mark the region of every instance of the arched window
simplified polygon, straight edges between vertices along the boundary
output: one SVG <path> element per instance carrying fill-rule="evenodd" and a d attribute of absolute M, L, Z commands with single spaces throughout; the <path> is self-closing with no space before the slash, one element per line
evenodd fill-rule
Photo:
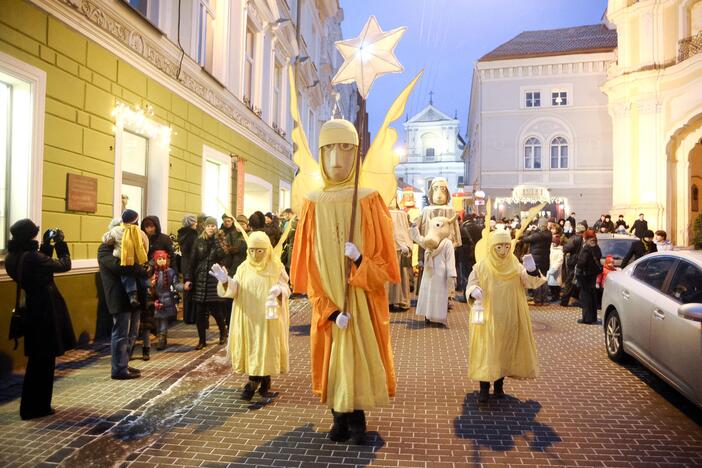
<path fill-rule="evenodd" d="M 568 144 L 566 139 L 560 136 L 555 138 L 551 142 L 550 152 L 551 158 L 551 169 L 566 169 L 568 166 Z"/>
<path fill-rule="evenodd" d="M 697 185 L 692 185 L 691 190 L 691 210 L 695 212 L 699 212 L 699 193 Z"/>
<path fill-rule="evenodd" d="M 534 137 L 531 137 L 526 141 L 524 149 L 524 165 L 525 169 L 541 169 L 541 141 Z"/>

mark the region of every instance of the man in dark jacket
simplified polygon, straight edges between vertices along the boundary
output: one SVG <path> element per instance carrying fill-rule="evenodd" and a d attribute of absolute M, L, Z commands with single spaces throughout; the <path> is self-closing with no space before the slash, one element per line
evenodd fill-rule
<path fill-rule="evenodd" d="M 226 254 L 223 263 L 231 277 L 235 274 L 238 267 L 246 258 L 246 242 L 241 234 L 234 225 L 232 216 L 226 213 L 221 216 L 223 221 L 220 230 L 224 240 L 226 248 Z M 236 220 L 245 228 L 241 221 L 247 217 L 242 216 L 242 219 Z M 248 219 L 245 223 L 248 224 Z"/>
<path fill-rule="evenodd" d="M 178 243 L 181 254 L 180 271 L 185 275 L 190 271 L 190 267 L 192 256 L 193 247 L 198 235 L 198 224 L 196 216 L 191 214 L 185 216 L 182 222 L 182 226 L 178 231 Z M 183 319 L 186 324 L 195 324 L 196 321 L 195 312 L 192 300 L 192 292 L 185 290 L 183 293 Z"/>
<path fill-rule="evenodd" d="M 537 276 L 539 272 L 545 277 L 550 267 L 550 251 L 552 240 L 552 235 L 548 228 L 547 219 L 542 217 L 538 222 L 537 229 L 528 233 L 523 234 L 522 241 L 529 246 L 529 251 L 533 257 L 538 271 L 533 273 Z M 546 283 L 534 290 L 534 305 L 539 306 L 546 304 L 549 300 L 549 291 L 548 284 Z"/>
<path fill-rule="evenodd" d="M 611 215 L 607 214 L 606 216 L 605 214 L 605 220 L 603 224 L 604 227 L 606 227 L 606 232 L 610 233 L 614 233 L 615 229 L 615 226 L 613 222 L 612 223 Z"/>
<path fill-rule="evenodd" d="M 568 241 L 564 247 L 563 251 L 564 257 L 564 272 L 563 276 L 564 280 L 560 305 L 564 307 L 568 306 L 571 297 L 579 297 L 579 289 L 574 283 L 574 272 L 579 252 L 582 247 L 583 241 L 582 236 L 586 230 L 582 223 L 575 226 L 575 234 Z"/>
<path fill-rule="evenodd" d="M 458 269 L 458 274 L 456 291 L 464 291 L 466 287 L 468 278 L 476 262 L 475 255 L 475 246 L 482 237 L 482 228 L 475 222 L 475 215 L 469 214 L 464 222 L 460 225 L 461 242 L 461 246 L 456 248 L 456 257 Z M 456 299 L 462 302 L 468 299 L 463 296 L 458 296 Z"/>
<path fill-rule="evenodd" d="M 574 227 L 578 224 L 577 223 L 575 216 L 576 214 L 575 212 L 571 212 L 570 216 L 565 220 L 570 221 L 571 226 Z"/>
<path fill-rule="evenodd" d="M 633 231 L 634 235 L 640 239 L 643 238 L 644 234 L 649 230 L 647 222 L 644 218 L 644 214 L 640 212 L 639 218 L 634 222 L 629 231 L 629 233 Z"/>
<path fill-rule="evenodd" d="M 54 282 L 53 274 L 71 270 L 71 261 L 68 248 L 60 231 L 50 230 L 44 234 L 41 248 L 35 239 L 39 231 L 39 227 L 27 218 L 16 222 L 9 228 L 13 238 L 8 242 L 8 254 L 5 260 L 5 267 L 10 277 L 21 285 L 25 292 L 26 308 L 23 324 L 24 334 L 24 352 L 28 359 L 24 378 L 20 408 L 20 415 L 23 420 L 41 417 L 55 413 L 51 405 L 56 357 L 75 347 L 76 341 L 66 305 Z M 51 259 L 55 249 L 58 260 Z"/>
<path fill-rule="evenodd" d="M 640 240 L 632 243 L 628 252 L 622 261 L 621 268 L 626 267 L 630 262 L 649 254 L 657 252 L 657 247 L 653 239 L 655 234 L 650 230 L 646 230 L 643 234 Z"/>
<path fill-rule="evenodd" d="M 139 330 L 140 316 L 140 309 L 131 307 L 128 296 L 122 286 L 120 277 L 129 274 L 140 276 L 146 275 L 145 271 L 138 265 L 124 267 L 120 265 L 120 259 L 113 255 L 113 246 L 104 243 L 98 247 L 97 255 L 98 265 L 106 303 L 109 312 L 113 320 L 111 339 L 111 352 L 112 356 L 111 375 L 112 379 L 121 380 L 139 378 L 140 370 L 128 366 L 130 350 L 134 344 Z M 139 293 L 142 297 L 141 304 L 145 303 L 145 291 L 140 289 Z M 142 281 L 137 281 L 137 285 L 141 285 Z"/>
<path fill-rule="evenodd" d="M 618 231 L 620 226 L 623 226 L 625 230 L 626 229 L 629 229 L 629 225 L 626 222 L 623 215 L 619 215 L 615 225 L 615 231 Z"/>

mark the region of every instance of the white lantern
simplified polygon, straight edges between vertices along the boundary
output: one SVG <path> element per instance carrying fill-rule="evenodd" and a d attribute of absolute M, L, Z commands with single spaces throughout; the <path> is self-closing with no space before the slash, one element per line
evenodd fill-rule
<path fill-rule="evenodd" d="M 279 303 L 275 297 L 269 297 L 265 304 L 266 319 L 273 320 L 278 319 L 279 311 Z"/>
<path fill-rule="evenodd" d="M 482 300 L 476 300 L 471 308 L 471 323 L 476 325 L 480 325 L 484 324 L 485 320 L 484 313 L 484 309 L 482 304 Z"/>

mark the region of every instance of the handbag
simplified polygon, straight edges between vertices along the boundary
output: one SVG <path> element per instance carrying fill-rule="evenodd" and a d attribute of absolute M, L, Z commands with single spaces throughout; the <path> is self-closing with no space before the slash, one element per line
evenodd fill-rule
<path fill-rule="evenodd" d="M 21 256 L 19 261 L 17 281 L 16 300 L 14 309 L 12 310 L 9 331 L 9 340 L 14 340 L 14 350 L 18 350 L 18 339 L 24 337 L 25 333 L 24 323 L 27 309 L 24 295 L 22 293 L 21 282 L 22 278 L 24 258 L 27 252 L 24 252 Z"/>

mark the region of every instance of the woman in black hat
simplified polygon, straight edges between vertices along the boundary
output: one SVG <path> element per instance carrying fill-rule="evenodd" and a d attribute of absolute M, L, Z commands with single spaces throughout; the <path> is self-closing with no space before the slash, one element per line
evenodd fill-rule
<path fill-rule="evenodd" d="M 8 254 L 5 260 L 5 267 L 10 277 L 20 284 L 26 295 L 26 310 L 23 323 L 25 336 L 24 347 L 28 359 L 24 379 L 20 409 L 21 419 L 31 419 L 53 414 L 51 404 L 56 357 L 75 347 L 76 341 L 66 304 L 54 282 L 54 274 L 71 270 L 71 261 L 68 248 L 63 238 L 63 232 L 56 230 L 47 230 L 44 234 L 41 248 L 36 239 L 40 228 L 29 219 L 23 219 L 13 224 L 10 229 L 12 238 L 8 243 Z M 58 260 L 51 259 L 55 249 Z"/>

